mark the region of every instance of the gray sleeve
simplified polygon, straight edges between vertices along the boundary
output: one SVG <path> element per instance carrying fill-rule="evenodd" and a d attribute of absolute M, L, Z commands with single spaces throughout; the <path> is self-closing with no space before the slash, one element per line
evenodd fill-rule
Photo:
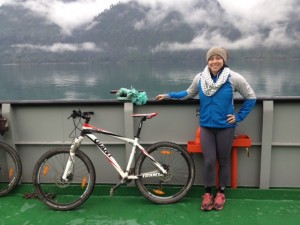
<path fill-rule="evenodd" d="M 198 88 L 199 79 L 200 75 L 198 73 L 193 80 L 192 83 L 188 89 L 183 91 L 177 92 L 170 92 L 164 95 L 164 99 L 176 99 L 185 100 L 193 98 L 197 95 L 199 91 Z"/>
<path fill-rule="evenodd" d="M 189 98 L 193 98 L 197 96 L 199 92 L 199 88 L 200 76 L 201 73 L 200 73 L 196 75 L 193 80 L 191 85 L 190 86 L 187 90 L 187 91 Z"/>
<path fill-rule="evenodd" d="M 234 87 L 234 91 L 240 93 L 243 98 L 248 99 L 256 99 L 256 96 L 253 90 L 249 84 L 243 76 L 238 73 L 234 72 L 235 71 L 230 71 L 231 81 Z"/>

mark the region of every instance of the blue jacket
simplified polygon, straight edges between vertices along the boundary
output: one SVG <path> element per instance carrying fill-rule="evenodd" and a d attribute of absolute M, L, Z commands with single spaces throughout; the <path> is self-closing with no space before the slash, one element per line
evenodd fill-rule
<path fill-rule="evenodd" d="M 200 126 L 204 127 L 215 128 L 223 128 L 236 127 L 238 122 L 243 121 L 246 117 L 251 111 L 255 105 L 256 101 L 256 97 L 254 92 L 244 77 L 234 71 L 230 71 L 230 74 L 227 80 L 218 90 L 214 95 L 210 96 L 206 96 L 203 92 L 200 82 L 201 77 L 201 73 L 197 74 L 194 79 L 190 87 L 186 91 L 176 92 L 172 92 L 167 94 L 168 97 L 174 99 L 184 99 L 193 98 L 199 95 L 200 103 Z M 234 92 L 238 92 L 245 100 L 243 105 L 239 111 L 235 113 L 234 106 Z M 227 114 L 235 114 L 236 118 L 236 123 L 230 125 L 227 121 Z M 217 76 L 212 76 L 212 77 L 215 83 L 218 78 Z"/>

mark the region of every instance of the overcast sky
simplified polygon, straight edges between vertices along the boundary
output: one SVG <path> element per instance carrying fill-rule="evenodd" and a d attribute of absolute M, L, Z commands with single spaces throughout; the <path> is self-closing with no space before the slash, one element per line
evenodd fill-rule
<path fill-rule="evenodd" d="M 193 48 L 200 46 L 207 48 L 212 45 L 221 44 L 226 47 L 231 49 L 252 47 L 259 42 L 266 46 L 278 45 L 287 46 L 299 45 L 298 40 L 288 39 L 283 31 L 286 27 L 287 22 L 291 17 L 291 12 L 294 15 L 300 15 L 300 0 L 218 0 L 227 13 L 230 20 L 241 32 L 243 35 L 239 41 L 232 42 L 224 37 L 220 33 L 216 33 L 213 38 L 207 40 L 207 36 L 204 31 L 196 37 L 191 43 L 187 43 L 183 45 L 178 43 L 170 43 L 167 45 L 157 47 L 157 49 L 163 48 L 176 49 Z M 0 0 L 0 5 L 5 4 L 21 4 L 35 13 L 60 26 L 62 30 L 65 34 L 71 35 L 74 28 L 82 25 L 89 24 L 93 18 L 113 4 L 120 2 L 127 2 L 130 0 L 76 0 L 63 3 L 58 0 Z M 154 23 L 161 18 L 168 12 L 175 9 L 182 13 L 188 22 L 193 23 L 193 20 L 206 19 L 205 15 L 210 12 L 196 11 L 191 9 L 197 0 L 135 0 L 141 3 L 152 7 L 148 19 Z M 263 28 L 271 30 L 270 34 L 268 38 L 262 37 L 258 30 Z M 205 21 L 209 24 L 221 23 L 222 21 L 212 21 Z M 137 28 L 143 25 L 143 23 L 136 24 Z"/>

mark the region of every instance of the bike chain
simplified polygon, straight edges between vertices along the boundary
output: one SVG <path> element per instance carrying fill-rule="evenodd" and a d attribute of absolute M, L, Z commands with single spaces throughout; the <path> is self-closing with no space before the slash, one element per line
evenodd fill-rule
<path fill-rule="evenodd" d="M 39 198 L 37 194 L 34 192 L 32 193 L 24 193 L 23 198 L 28 199 L 37 199 Z M 49 193 L 45 195 L 47 196 L 46 197 L 50 199 L 53 199 L 57 196 L 53 193 Z"/>

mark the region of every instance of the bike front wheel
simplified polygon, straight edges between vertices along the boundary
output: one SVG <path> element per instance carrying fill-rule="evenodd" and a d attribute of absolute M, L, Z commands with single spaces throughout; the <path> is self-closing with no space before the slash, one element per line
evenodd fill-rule
<path fill-rule="evenodd" d="M 8 193 L 13 190 L 15 186 L 19 183 L 22 173 L 22 166 L 20 158 L 18 154 L 13 148 L 8 145 L 4 143 L 0 142 L 0 196 L 6 195 Z"/>
<path fill-rule="evenodd" d="M 185 196 L 191 188 L 193 184 L 195 176 L 195 168 L 194 163 L 188 152 L 183 148 L 175 143 L 167 142 L 160 142 L 150 146 L 147 150 L 148 153 L 167 170 L 167 174 L 163 176 L 157 176 L 160 172 L 152 160 L 144 154 L 141 154 L 138 158 L 136 163 L 135 172 L 139 177 L 136 181 L 137 187 L 144 196 L 153 202 L 160 204 L 168 204 L 177 202 Z"/>
<path fill-rule="evenodd" d="M 69 148 L 62 148 L 58 147 L 51 150 L 42 155 L 35 166 L 33 173 L 33 185 L 40 200 L 53 209 L 64 211 L 73 209 L 83 204 L 88 199 L 92 192 L 95 185 L 95 170 L 93 164 L 86 154 L 78 149 L 75 155 L 74 160 L 71 166 L 72 170 L 67 177 L 67 181 L 62 179 L 66 164 L 70 156 Z"/>

